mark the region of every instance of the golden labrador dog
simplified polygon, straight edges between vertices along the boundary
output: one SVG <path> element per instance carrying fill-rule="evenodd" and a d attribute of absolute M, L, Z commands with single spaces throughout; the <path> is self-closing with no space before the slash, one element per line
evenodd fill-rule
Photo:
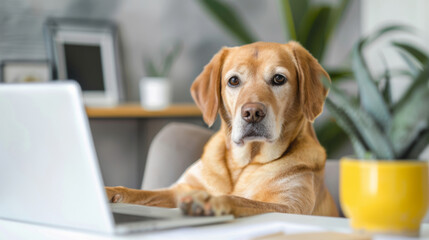
<path fill-rule="evenodd" d="M 203 114 L 204 120 L 210 127 L 214 122 L 219 112 L 221 119 L 221 129 L 206 143 L 202 157 L 188 168 L 179 180 L 169 188 L 152 191 L 138 190 L 121 187 L 105 187 L 110 201 L 162 207 L 180 207 L 185 214 L 195 216 L 232 214 L 237 217 L 273 212 L 331 216 L 338 216 L 337 208 L 324 183 L 324 170 L 326 155 L 315 134 L 312 123 L 322 112 L 327 91 L 320 80 L 322 75 L 330 78 L 315 58 L 298 43 L 292 42 L 285 44 L 258 42 L 248 45 L 221 49 L 212 59 L 193 83 L 191 90 L 193 98 Z"/>

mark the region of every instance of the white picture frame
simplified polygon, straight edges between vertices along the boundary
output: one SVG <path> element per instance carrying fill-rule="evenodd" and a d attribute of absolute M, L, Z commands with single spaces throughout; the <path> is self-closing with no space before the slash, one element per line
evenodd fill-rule
<path fill-rule="evenodd" d="M 9 60 L 3 60 L 0 64 L 0 82 L 9 83 L 18 83 L 41 82 L 47 82 L 51 80 L 50 73 L 50 68 L 49 61 L 45 60 L 37 60 L 21 59 L 23 60 L 15 59 Z"/>
<path fill-rule="evenodd" d="M 103 89 L 91 90 L 82 87 L 82 91 L 84 103 L 88 106 L 113 106 L 119 104 L 123 98 L 123 94 L 120 67 L 118 62 L 119 56 L 118 52 L 116 31 L 114 25 L 109 22 L 73 20 L 67 19 L 49 19 L 46 24 L 46 31 L 48 46 L 50 53 L 53 69 L 52 73 L 53 77 L 59 80 L 69 80 L 70 76 L 67 72 L 67 66 L 65 48 L 66 45 L 81 46 L 90 46 L 99 47 L 100 52 Z"/>

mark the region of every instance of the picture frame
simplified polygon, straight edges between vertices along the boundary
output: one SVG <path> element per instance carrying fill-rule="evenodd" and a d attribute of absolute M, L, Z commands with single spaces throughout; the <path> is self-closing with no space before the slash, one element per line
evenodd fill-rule
<path fill-rule="evenodd" d="M 51 75 L 50 64 L 48 60 L 44 59 L 33 59 L 35 60 L 27 59 L 9 59 L 1 61 L 0 66 L 0 82 L 7 83 L 18 83 L 41 82 L 46 82 L 51 80 Z"/>
<path fill-rule="evenodd" d="M 74 80 L 78 82 L 82 89 L 84 104 L 92 106 L 110 106 L 117 105 L 123 98 L 123 91 L 121 73 L 119 61 L 118 37 L 116 26 L 112 23 L 108 21 L 84 20 L 57 18 L 49 18 L 45 24 L 45 35 L 49 59 L 52 63 L 51 73 L 53 78 L 59 80 Z"/>

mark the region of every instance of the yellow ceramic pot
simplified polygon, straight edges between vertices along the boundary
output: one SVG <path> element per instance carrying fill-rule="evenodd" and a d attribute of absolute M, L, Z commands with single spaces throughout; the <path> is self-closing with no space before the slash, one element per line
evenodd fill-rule
<path fill-rule="evenodd" d="M 381 233 L 407 235 L 414 236 L 419 235 L 420 224 L 427 211 L 429 198 L 428 183 L 428 162 L 424 161 L 406 161 L 360 160 L 348 158 L 342 158 L 340 164 L 340 200 L 343 211 L 346 216 L 350 218 L 350 224 L 355 230 L 373 233 Z"/>

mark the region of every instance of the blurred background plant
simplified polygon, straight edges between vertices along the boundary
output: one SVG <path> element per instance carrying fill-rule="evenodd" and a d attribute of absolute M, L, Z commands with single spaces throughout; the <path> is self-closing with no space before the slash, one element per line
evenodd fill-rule
<path fill-rule="evenodd" d="M 382 58 L 385 66 L 385 70 L 381 77 L 374 77 L 369 69 L 364 56 L 365 49 L 376 40 L 392 31 L 410 31 L 410 27 L 400 26 L 388 26 L 360 40 L 353 49 L 352 58 L 354 78 L 358 86 L 358 96 L 351 96 L 346 94 L 334 85 L 330 85 L 330 94 L 326 101 L 326 105 L 332 115 L 347 134 L 352 144 L 357 157 L 363 159 L 384 159 L 388 160 L 399 159 L 417 159 L 422 152 L 429 144 L 429 58 L 427 53 L 421 49 L 407 42 L 391 42 L 406 64 L 407 69 L 398 70 L 388 67 L 386 60 Z M 403 75 L 410 81 L 410 85 L 397 101 L 392 101 L 391 88 L 391 79 L 396 75 Z M 325 80 L 324 85 L 329 86 L 329 82 Z"/>
<path fill-rule="evenodd" d="M 144 61 L 145 72 L 147 76 L 154 77 L 168 77 L 169 74 L 174 63 L 179 56 L 183 48 L 183 44 L 180 42 L 176 42 L 173 46 L 170 51 L 165 54 L 161 54 L 160 56 L 164 58 L 158 59 L 161 61 L 156 62 L 156 59 L 152 58 L 153 59 L 146 58 L 145 57 L 143 63 Z"/>
<path fill-rule="evenodd" d="M 299 0 L 280 0 L 279 4 L 284 23 L 285 29 L 286 41 L 293 40 L 300 42 L 311 54 L 323 64 L 323 60 L 329 42 L 342 19 L 349 3 L 349 0 L 341 0 L 334 4 L 329 4 L 323 1 Z M 198 0 L 202 7 L 207 10 L 218 23 L 237 40 L 238 44 L 246 44 L 254 42 L 258 40 L 242 20 L 238 11 L 231 5 L 224 1 L 216 0 Z M 330 116 L 328 118 L 314 126 L 319 140 L 327 151 L 328 157 L 343 147 L 347 141 L 347 137 L 345 133 Z M 351 70 L 347 68 L 329 69 L 325 68 L 329 74 L 333 82 L 344 79 L 351 76 Z"/>

